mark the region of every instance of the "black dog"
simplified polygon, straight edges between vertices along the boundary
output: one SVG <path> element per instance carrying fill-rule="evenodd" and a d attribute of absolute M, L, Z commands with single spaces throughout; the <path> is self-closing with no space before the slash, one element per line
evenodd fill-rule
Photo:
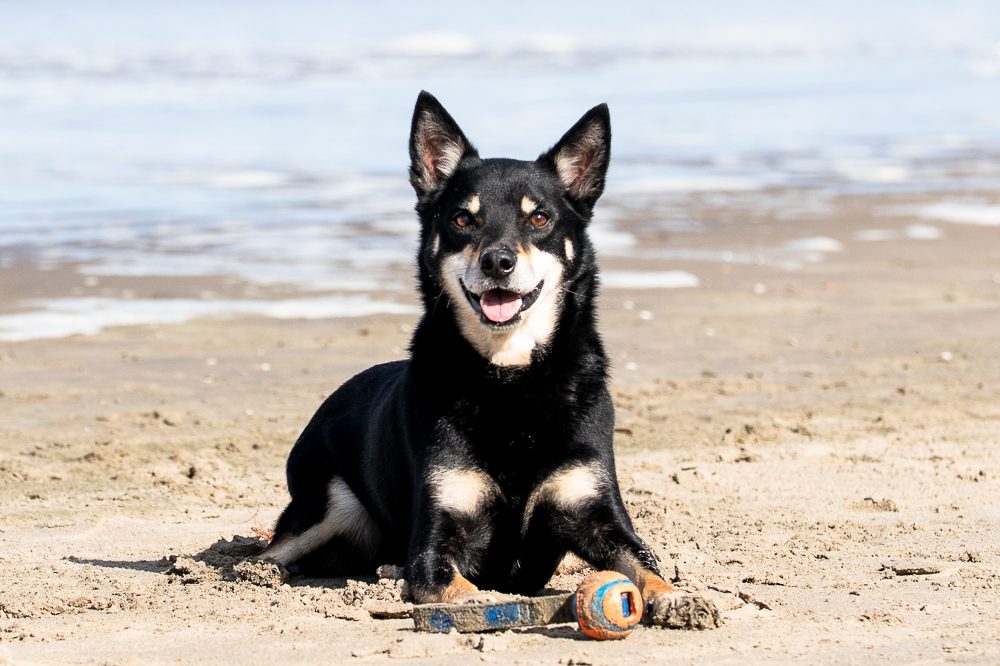
<path fill-rule="evenodd" d="M 410 360 L 377 365 L 352 378 L 324 402 L 291 451 L 286 472 L 291 499 L 263 556 L 307 575 L 370 574 L 379 563 L 402 564 L 416 602 L 467 602 L 489 598 L 479 589 L 531 593 L 543 588 L 566 553 L 571 552 L 597 568 L 622 571 L 639 584 L 650 621 L 669 626 L 715 627 L 719 615 L 708 600 L 677 591 L 659 576 L 655 557 L 635 533 L 618 489 L 612 445 L 614 411 L 606 384 L 607 360 L 596 325 L 597 266 L 586 228 L 603 187 L 610 154 L 610 120 L 606 104 L 592 108 L 553 147 L 534 161 L 483 159 L 435 97 L 423 91 L 416 102 L 410 137 L 410 181 L 417 193 L 420 224 L 419 281 L 425 312 L 412 338 Z"/>

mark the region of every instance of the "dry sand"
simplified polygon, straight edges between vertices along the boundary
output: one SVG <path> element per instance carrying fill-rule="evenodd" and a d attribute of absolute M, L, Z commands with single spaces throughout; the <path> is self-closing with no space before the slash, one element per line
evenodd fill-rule
<path fill-rule="evenodd" d="M 287 585 L 240 565 L 286 501 L 282 468 L 290 445 L 323 397 L 357 370 L 404 353 L 411 317 L 298 322 L 249 319 L 113 329 L 94 336 L 0 345 L 0 663 L 373 663 L 386 662 L 567 664 L 803 662 L 998 663 L 1000 651 L 1000 229 L 943 225 L 942 241 L 851 242 L 857 229 L 902 227 L 912 220 L 872 217 L 882 198 L 836 198 L 830 211 L 803 226 L 766 213 L 749 225 L 682 241 L 745 249 L 815 234 L 842 239 L 846 249 L 792 273 L 755 265 L 646 261 L 638 268 L 684 268 L 703 278 L 701 289 L 606 291 L 602 297 L 602 326 L 613 359 L 621 485 L 639 530 L 661 557 L 667 574 L 713 598 L 723 611 L 723 628 L 703 633 L 642 628 L 622 643 L 595 643 L 567 625 L 472 636 L 414 634 L 398 580 L 293 580 Z M 742 214 L 703 203 L 695 209 L 714 219 Z M 570 589 L 582 575 L 579 571 L 556 578 L 552 587 Z M 675 238 L 644 238 L 668 247 Z"/>

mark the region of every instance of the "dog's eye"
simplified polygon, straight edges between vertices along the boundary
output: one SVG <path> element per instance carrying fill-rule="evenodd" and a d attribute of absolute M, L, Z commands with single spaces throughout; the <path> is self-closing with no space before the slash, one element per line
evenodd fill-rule
<path fill-rule="evenodd" d="M 535 211 L 537 212 L 532 213 L 529 219 L 531 225 L 537 228 L 541 228 L 548 224 L 550 218 L 544 213 L 540 211 Z"/>
<path fill-rule="evenodd" d="M 456 215 L 453 219 L 454 224 L 458 227 L 463 229 L 467 227 L 473 223 L 471 217 L 468 213 L 462 212 Z"/>

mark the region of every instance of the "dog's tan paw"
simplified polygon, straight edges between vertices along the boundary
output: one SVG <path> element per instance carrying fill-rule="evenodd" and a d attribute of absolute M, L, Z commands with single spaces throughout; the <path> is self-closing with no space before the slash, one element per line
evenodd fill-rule
<path fill-rule="evenodd" d="M 710 629 L 717 628 L 721 623 L 720 614 L 713 602 L 701 596 L 686 592 L 675 591 L 661 593 L 648 602 L 645 615 L 647 622 L 654 625 L 668 628 L 683 629 Z"/>

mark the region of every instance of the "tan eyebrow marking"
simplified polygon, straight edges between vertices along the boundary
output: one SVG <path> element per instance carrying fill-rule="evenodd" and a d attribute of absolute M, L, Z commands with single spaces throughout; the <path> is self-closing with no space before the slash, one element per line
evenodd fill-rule
<path fill-rule="evenodd" d="M 465 201 L 462 207 L 475 216 L 480 211 L 481 205 L 481 200 L 479 194 L 474 194 Z"/>
<path fill-rule="evenodd" d="M 522 196 L 520 204 L 521 209 L 525 214 L 529 214 L 533 212 L 537 206 L 536 202 L 527 196 Z"/>

